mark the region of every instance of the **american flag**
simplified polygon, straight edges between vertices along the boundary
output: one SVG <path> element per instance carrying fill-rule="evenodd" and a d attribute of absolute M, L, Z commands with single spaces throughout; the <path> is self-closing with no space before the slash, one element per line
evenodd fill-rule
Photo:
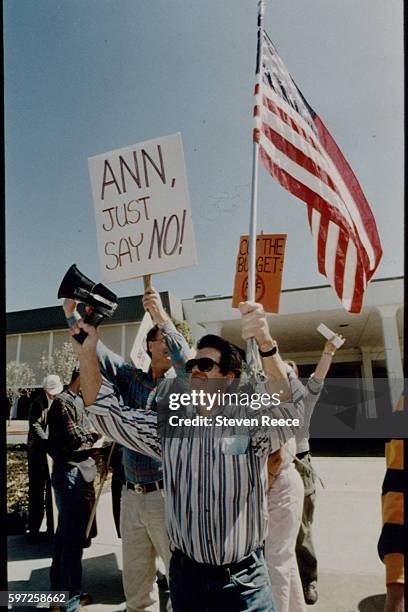
<path fill-rule="evenodd" d="M 300 92 L 267 34 L 263 32 L 261 71 L 257 68 L 254 115 L 255 119 L 254 140 L 259 143 L 259 154 L 267 170 L 282 186 L 307 204 L 309 224 L 316 248 L 319 272 L 326 276 L 346 309 L 357 314 L 361 310 L 364 292 L 381 259 L 382 250 L 374 217 L 357 179 L 328 130 Z"/>

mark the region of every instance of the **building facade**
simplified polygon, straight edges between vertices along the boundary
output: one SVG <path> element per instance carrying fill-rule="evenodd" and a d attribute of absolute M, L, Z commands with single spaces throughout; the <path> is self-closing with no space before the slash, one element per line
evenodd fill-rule
<path fill-rule="evenodd" d="M 344 335 L 347 341 L 335 357 L 330 375 L 347 378 L 357 376 L 369 381 L 379 377 L 386 377 L 390 380 L 391 400 L 394 405 L 399 399 L 403 377 L 403 277 L 377 280 L 371 282 L 366 292 L 363 311 L 359 314 L 350 314 L 343 309 L 331 287 L 327 286 L 282 290 L 279 314 L 268 315 L 270 329 L 285 358 L 295 360 L 302 368 L 302 373 L 310 373 L 318 360 L 325 340 L 316 330 L 321 321 L 334 331 Z M 39 386 L 42 377 L 38 366 L 42 355 L 49 356 L 68 339 L 66 324 L 61 306 L 7 313 L 7 361 L 26 362 L 33 368 Z M 239 310 L 231 308 L 231 297 L 213 296 L 199 296 L 182 300 L 164 291 L 161 296 L 166 309 L 172 318 L 188 321 L 195 341 L 208 332 L 218 334 L 240 346 L 244 344 L 240 335 L 240 321 Z M 113 318 L 104 322 L 100 328 L 101 339 L 114 351 L 128 360 L 138 327 L 143 316 L 142 296 L 119 298 L 119 306 Z M 369 400 L 367 410 L 375 416 L 375 401 Z"/>

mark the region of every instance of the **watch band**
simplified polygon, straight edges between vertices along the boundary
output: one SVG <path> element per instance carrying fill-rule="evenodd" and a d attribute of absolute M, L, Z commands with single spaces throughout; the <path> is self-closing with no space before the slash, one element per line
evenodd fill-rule
<path fill-rule="evenodd" d="M 260 348 L 259 351 L 261 357 L 267 357 L 275 355 L 278 351 L 278 347 L 276 343 L 275 343 L 271 350 L 266 351 L 262 351 Z"/>

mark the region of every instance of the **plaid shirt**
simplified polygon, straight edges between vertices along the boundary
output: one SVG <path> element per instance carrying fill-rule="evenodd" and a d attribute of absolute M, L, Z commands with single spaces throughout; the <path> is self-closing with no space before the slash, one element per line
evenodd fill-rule
<path fill-rule="evenodd" d="M 101 370 L 103 374 L 110 382 L 114 384 L 124 403 L 131 408 L 146 408 L 150 394 L 149 407 L 155 410 L 154 391 L 158 381 L 153 380 L 151 369 L 147 373 L 137 368 L 131 363 L 126 363 L 123 358 L 116 354 L 99 341 L 97 347 L 97 352 L 101 365 Z M 163 478 L 161 462 L 146 455 L 124 448 L 123 453 L 123 463 L 126 480 L 135 483 L 145 484 L 159 480 Z M 160 326 L 161 333 L 165 339 L 175 373 L 185 374 L 184 366 L 189 356 L 189 347 L 183 335 L 177 331 L 173 323 L 169 320 Z"/>
<path fill-rule="evenodd" d="M 89 456 L 89 451 L 96 439 L 95 431 L 91 425 L 85 412 L 83 402 L 80 396 L 73 393 L 66 387 L 63 392 L 57 396 L 52 403 L 48 412 L 48 439 L 46 443 L 47 452 L 51 455 L 54 461 L 81 461 Z"/>

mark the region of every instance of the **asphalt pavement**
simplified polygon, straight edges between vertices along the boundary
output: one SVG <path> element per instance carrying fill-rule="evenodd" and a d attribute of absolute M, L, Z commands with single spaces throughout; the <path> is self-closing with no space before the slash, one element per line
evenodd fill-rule
<path fill-rule="evenodd" d="M 376 548 L 381 525 L 380 491 L 385 469 L 385 461 L 380 458 L 346 458 L 314 457 L 314 465 L 325 486 L 318 488 L 315 521 L 315 541 L 319 562 L 319 600 L 315 605 L 307 608 L 316 612 L 382 612 L 385 592 L 383 566 L 378 558 Z M 93 541 L 92 546 L 84 551 L 83 570 L 83 590 L 92 595 L 94 603 L 82 609 L 88 612 L 117 612 L 125 609 L 124 598 L 121 581 L 121 543 L 116 535 L 111 510 L 111 500 L 109 492 L 101 496 L 97 515 L 98 525 L 98 535 Z M 49 589 L 48 574 L 51 559 L 51 545 L 46 543 L 33 545 L 28 543 L 23 536 L 9 536 L 9 590 L 45 590 Z"/>

